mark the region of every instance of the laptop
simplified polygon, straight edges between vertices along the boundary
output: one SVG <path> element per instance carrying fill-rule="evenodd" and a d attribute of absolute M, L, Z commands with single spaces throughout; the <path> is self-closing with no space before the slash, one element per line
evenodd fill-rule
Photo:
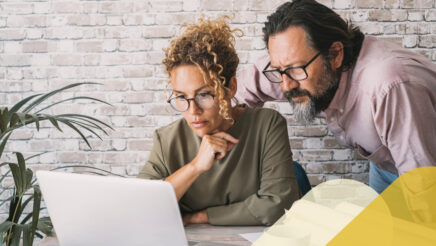
<path fill-rule="evenodd" d="M 46 171 L 37 171 L 36 175 L 50 216 L 58 239 L 61 246 L 88 246 L 103 245 L 108 246 L 135 245 L 188 246 L 180 212 L 173 187 L 170 183 L 162 181 L 91 175 Z M 201 242 L 189 242 L 189 246 L 194 245 L 198 246 L 207 245 L 224 245 L 219 243 Z"/>

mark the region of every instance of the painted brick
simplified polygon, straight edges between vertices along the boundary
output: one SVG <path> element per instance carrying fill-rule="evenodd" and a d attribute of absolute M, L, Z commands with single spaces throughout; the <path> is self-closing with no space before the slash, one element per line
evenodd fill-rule
<path fill-rule="evenodd" d="M 50 28 L 46 29 L 45 38 L 50 39 L 79 39 L 83 37 L 83 30 L 78 28 L 70 27 L 64 28 L 60 27 L 58 28 Z"/>
<path fill-rule="evenodd" d="M 16 68 L 8 68 L 7 70 L 6 79 L 11 80 L 19 80 L 23 79 L 23 74 L 22 69 Z"/>
<path fill-rule="evenodd" d="M 2 9 L 2 13 L 6 13 L 10 15 L 19 14 L 19 15 L 24 14 L 31 14 L 33 11 L 33 4 L 29 3 L 18 3 L 2 2 L 2 6 L 1 4 Z"/>
<path fill-rule="evenodd" d="M 23 42 L 22 45 L 23 53 L 35 53 L 48 52 L 48 42 L 46 41 L 33 41 L 29 42 Z"/>
<path fill-rule="evenodd" d="M 402 0 L 400 4 L 400 7 L 403 8 L 432 8 L 433 6 L 433 0 Z"/>
<path fill-rule="evenodd" d="M 100 13 L 109 14 L 128 13 L 132 11 L 133 3 L 131 2 L 120 2 L 114 1 L 112 2 L 103 2 L 100 4 L 99 11 Z"/>
<path fill-rule="evenodd" d="M 356 7 L 359 8 L 382 8 L 384 3 L 384 1 L 382 0 L 356 0 Z"/>
<path fill-rule="evenodd" d="M 81 65 L 82 61 L 82 56 L 78 55 L 75 55 L 66 54 L 62 55 L 56 55 L 52 57 L 52 61 L 53 65 L 62 66 L 68 66 Z"/>
<path fill-rule="evenodd" d="M 413 21 L 420 21 L 424 20 L 424 16 L 425 12 L 422 10 L 409 10 L 408 13 L 408 20 Z"/>
<path fill-rule="evenodd" d="M 213 0 L 204 0 L 203 2 L 202 0 L 201 9 L 204 10 L 227 10 L 232 4 L 232 0 L 223 0 L 219 1 Z"/>
<path fill-rule="evenodd" d="M 26 35 L 24 30 L 22 29 L 0 29 L 0 39 L 3 40 L 20 40 L 24 39 L 25 35 Z"/>
<path fill-rule="evenodd" d="M 0 66 L 4 66 L 8 67 L 9 66 L 30 66 L 31 64 L 31 55 L 8 55 L 0 54 Z"/>
<path fill-rule="evenodd" d="M 176 33 L 176 28 L 173 26 L 148 26 L 150 27 L 146 27 L 143 29 L 142 36 L 146 38 L 168 38 L 173 37 Z"/>
<path fill-rule="evenodd" d="M 436 47 L 436 35 L 423 35 L 425 36 L 420 36 L 419 40 L 419 44 L 418 47 L 423 48 L 432 48 Z"/>
<path fill-rule="evenodd" d="M 16 16 L 12 16 L 8 17 L 7 22 L 7 26 L 12 27 L 44 27 L 46 26 L 47 18 L 46 16 L 32 16 L 18 15 Z"/>
<path fill-rule="evenodd" d="M 90 14 L 91 13 L 97 13 L 98 11 L 98 2 L 82 2 L 81 5 L 82 5 L 81 8 L 82 13 Z"/>
<path fill-rule="evenodd" d="M 402 0 L 385 0 L 384 3 L 384 7 L 387 8 L 399 8 L 400 4 L 400 1 Z"/>
<path fill-rule="evenodd" d="M 85 163 L 86 161 L 86 154 L 83 152 L 62 152 L 58 154 L 58 160 L 62 163 L 75 163 L 73 164 Z"/>
<path fill-rule="evenodd" d="M 56 151 L 32 160 L 33 166 L 48 169 L 55 166 L 81 163 L 103 168 L 117 173 L 135 176 L 149 157 L 154 130 L 182 117 L 170 109 L 166 103 L 168 75 L 161 61 L 163 57 L 162 49 L 167 48 L 169 43 L 184 22 L 191 23 L 200 16 L 199 9 L 206 17 L 224 14 L 233 15 L 231 28 L 240 28 L 245 34 L 242 38 L 238 37 L 236 46 L 241 63 L 240 69 L 247 67 L 265 53 L 262 28 L 266 19 L 284 0 L 261 1 L 257 0 L 218 1 L 204 0 L 146 0 L 130 1 L 113 0 L 109 1 L 38 1 L 22 2 L 10 1 L 1 3 L 0 30 L 0 105 L 10 105 L 34 93 L 41 93 L 76 82 L 87 81 L 102 82 L 102 85 L 74 89 L 56 98 L 63 99 L 76 95 L 92 96 L 109 101 L 114 107 L 84 102 L 68 103 L 49 112 L 54 113 L 85 113 L 101 119 L 115 127 L 117 131 L 112 131 L 101 141 L 95 138 L 89 139 L 94 149 L 90 150 L 73 130 L 63 127 L 64 133 L 51 129 L 48 122 L 41 124 L 42 129 L 38 133 L 32 128 L 20 130 L 7 147 L 6 151 L 22 151 L 29 155 L 45 149 Z M 435 0 L 320 0 L 322 4 L 333 8 L 342 17 L 349 19 L 365 33 L 377 36 L 381 39 L 396 43 L 431 58 L 436 62 L 435 40 L 436 26 Z M 350 178 L 368 182 L 368 161 L 359 156 L 354 150 L 341 147 L 326 127 L 325 120 L 317 119 L 308 127 L 301 126 L 294 118 L 292 107 L 286 102 L 271 102 L 265 106 L 278 110 L 287 120 L 290 143 L 295 159 L 308 171 L 311 184 L 315 185 L 327 180 L 339 178 Z"/>
<path fill-rule="evenodd" d="M 263 0 L 250 0 L 249 3 L 249 8 L 250 10 L 254 10 L 269 11 L 269 12 L 274 10 L 278 8 L 282 3 L 283 5 L 283 1 L 279 0 L 261 1 Z"/>
<path fill-rule="evenodd" d="M 153 94 L 150 92 L 132 92 L 128 93 L 124 93 L 123 96 L 123 102 L 128 103 L 143 103 L 152 102 L 153 100 Z"/>
<path fill-rule="evenodd" d="M 130 150 L 141 151 L 150 151 L 153 145 L 153 141 L 151 140 L 132 140 L 128 142 L 128 147 Z"/>
<path fill-rule="evenodd" d="M 156 23 L 159 23 L 159 25 L 169 25 L 177 23 L 179 24 L 183 24 L 185 23 L 190 24 L 194 23 L 196 19 L 197 19 L 195 15 L 191 13 L 186 13 L 182 12 L 180 13 L 160 14 L 156 14 Z M 220 3 L 220 1 L 213 1 L 216 2 Z"/>
<path fill-rule="evenodd" d="M 60 14 L 79 13 L 80 11 L 80 6 L 79 2 L 67 1 L 56 1 L 52 3 L 52 8 L 54 13 Z"/>
<path fill-rule="evenodd" d="M 436 10 L 434 9 L 430 9 L 432 10 L 426 10 L 425 15 L 425 20 L 428 21 L 436 21 Z"/>
<path fill-rule="evenodd" d="M 127 14 L 122 16 L 122 24 L 127 26 L 132 25 L 132 26 L 141 25 L 150 25 L 155 23 L 155 15 L 153 14 Z"/>
<path fill-rule="evenodd" d="M 176 1 L 156 0 L 151 0 L 150 3 L 150 9 L 154 10 L 152 11 L 165 12 L 172 12 L 181 11 L 183 7 L 183 1 Z"/>
<path fill-rule="evenodd" d="M 414 35 L 405 35 L 403 39 L 403 46 L 407 48 L 413 48 L 417 46 L 418 42 L 418 36 Z"/>
<path fill-rule="evenodd" d="M 331 160 L 332 156 L 332 152 L 331 151 L 321 150 L 303 150 L 299 153 L 301 153 L 301 160 L 306 161 L 324 161 Z"/>
<path fill-rule="evenodd" d="M 76 48 L 77 52 L 102 52 L 103 50 L 103 42 L 101 41 L 84 41 L 86 42 L 81 41 L 81 42 L 76 43 Z"/>
<path fill-rule="evenodd" d="M 333 4 L 333 7 L 336 9 L 348 9 L 353 8 L 354 2 L 355 1 L 345 0 L 335 0 Z"/>
<path fill-rule="evenodd" d="M 369 20 L 372 21 L 403 21 L 407 20 L 408 14 L 406 10 L 371 10 L 369 13 Z"/>
<path fill-rule="evenodd" d="M 119 50 L 125 52 L 139 51 L 143 51 L 150 50 L 152 47 L 152 43 L 150 40 L 140 39 L 124 39 L 119 41 Z"/>
<path fill-rule="evenodd" d="M 143 13 L 150 12 L 151 9 L 150 2 L 146 0 L 138 0 L 133 2 L 133 7 L 132 5 L 133 10 L 131 11 L 135 12 L 138 12 Z M 188 2 L 190 2 L 189 0 Z"/>
<path fill-rule="evenodd" d="M 15 54 L 20 53 L 21 49 L 22 51 L 22 46 L 21 42 L 17 41 L 11 41 L 9 42 L 5 42 L 3 43 L 4 47 L 4 53 L 9 54 Z"/>

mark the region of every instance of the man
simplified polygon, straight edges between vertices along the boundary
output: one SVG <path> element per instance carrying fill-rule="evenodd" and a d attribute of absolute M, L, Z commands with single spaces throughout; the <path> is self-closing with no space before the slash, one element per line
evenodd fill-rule
<path fill-rule="evenodd" d="M 301 123 L 306 125 L 312 122 L 316 116 L 325 118 L 329 129 L 336 137 L 341 145 L 357 148 L 359 154 L 370 160 L 369 185 L 380 193 L 401 174 L 417 167 L 436 165 L 436 65 L 423 57 L 405 49 L 363 34 L 358 28 L 348 24 L 330 9 L 312 0 L 297 0 L 281 5 L 276 12 L 269 16 L 264 28 L 264 37 L 270 56 L 260 59 L 256 65 L 241 72 L 238 77 L 238 91 L 236 95 L 238 102 L 254 106 L 262 106 L 265 101 L 287 99 L 293 107 L 295 116 Z"/>

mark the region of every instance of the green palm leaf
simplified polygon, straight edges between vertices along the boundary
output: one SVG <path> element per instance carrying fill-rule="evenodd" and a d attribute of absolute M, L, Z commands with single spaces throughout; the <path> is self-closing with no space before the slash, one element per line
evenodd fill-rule
<path fill-rule="evenodd" d="M 42 94 L 34 94 L 36 95 L 32 95 L 22 100 L 14 105 L 9 111 L 9 118 L 11 118 L 13 113 L 17 112 L 18 110 L 28 102 L 34 98 L 41 95 Z"/>
<path fill-rule="evenodd" d="M 6 221 L 8 220 L 5 221 L 0 224 L 0 234 L 1 234 L 9 230 L 12 225 L 14 225 L 14 223 L 10 221 Z"/>
<path fill-rule="evenodd" d="M 3 107 L 1 108 L 0 109 L 0 134 L 3 135 L 6 131 L 9 119 L 8 113 L 8 109 L 7 107 Z"/>
<path fill-rule="evenodd" d="M 68 120 L 69 122 L 81 127 L 87 130 L 97 137 L 101 140 L 103 139 L 96 133 L 96 132 L 91 129 L 92 128 L 96 126 L 90 125 L 92 124 L 84 123 L 79 121 L 73 120 L 69 119 L 71 120 Z"/>
<path fill-rule="evenodd" d="M 83 165 L 67 165 L 69 166 L 64 166 L 55 168 L 50 170 L 50 171 L 54 171 L 59 170 L 70 168 L 84 168 L 93 170 L 105 173 L 105 175 L 111 175 L 116 176 L 123 177 L 125 176 L 114 173 L 111 172 L 103 169 L 91 166 Z"/>
<path fill-rule="evenodd" d="M 12 226 L 12 236 L 9 243 L 10 243 L 11 246 L 19 246 L 22 231 L 22 227 L 21 227 L 17 224 L 16 224 Z"/>
<path fill-rule="evenodd" d="M 43 115 L 42 115 L 41 119 L 43 120 L 48 119 L 51 123 L 54 126 L 61 132 L 63 132 L 59 125 L 58 124 L 58 123 L 55 116 L 50 115 L 46 114 L 45 114 Z"/>
<path fill-rule="evenodd" d="M 36 113 L 38 113 L 50 108 L 58 104 L 60 104 L 67 101 L 70 101 L 82 99 L 86 99 L 88 100 L 100 102 L 110 106 L 112 106 L 113 105 L 102 100 L 96 98 L 84 96 L 77 96 L 79 97 L 74 97 L 62 100 L 49 105 L 35 112 Z"/>
<path fill-rule="evenodd" d="M 34 108 L 52 96 L 58 93 L 68 89 L 82 85 L 84 85 L 89 84 L 87 85 L 95 84 L 99 84 L 101 83 L 89 82 L 82 82 L 80 83 L 76 83 L 65 86 L 61 88 L 42 95 L 36 100 L 27 106 L 23 111 L 24 113 L 28 113 L 29 112 Z"/>
<path fill-rule="evenodd" d="M 42 197 L 40 189 L 36 186 L 35 188 L 34 186 L 34 194 L 33 211 L 33 215 L 31 227 L 31 238 L 33 239 L 35 235 L 37 228 L 39 217 L 41 202 L 41 197 Z M 33 243 L 33 240 L 32 241 Z"/>
<path fill-rule="evenodd" d="M 10 136 L 12 132 L 8 133 L 10 134 L 7 134 L 0 144 L 0 159 L 2 155 L 6 144 L 8 139 L 9 139 Z"/>
<path fill-rule="evenodd" d="M 44 151 L 46 152 L 39 153 L 25 158 L 25 161 L 29 160 L 33 158 L 37 157 L 50 152 L 51 151 Z"/>
<path fill-rule="evenodd" d="M 42 237 L 42 233 L 50 236 L 53 226 L 49 217 L 39 218 L 40 211 L 46 208 L 41 208 L 41 192 L 31 169 L 26 168 L 25 161 L 48 152 L 45 152 L 25 158 L 21 153 L 15 153 L 17 159 L 17 163 L 8 162 L 0 163 L 0 167 L 8 165 L 9 169 L 6 173 L 0 176 L 0 183 L 8 176 L 12 175 L 14 181 L 14 185 L 12 193 L 9 197 L 1 201 L 0 206 L 9 202 L 9 215 L 6 221 L 0 224 L 0 244 L 6 243 L 7 246 L 16 245 L 20 245 L 20 239 L 23 246 L 32 245 L 35 237 Z M 81 131 L 87 131 L 101 140 L 100 133 L 108 134 L 104 128 L 114 129 L 109 124 L 90 116 L 79 114 L 69 114 L 53 115 L 39 113 L 43 111 L 65 102 L 76 100 L 87 100 L 112 105 L 99 99 L 85 96 L 78 96 L 65 99 L 56 102 L 52 102 L 47 105 L 39 106 L 51 97 L 68 89 L 83 85 L 99 84 L 91 82 L 85 82 L 81 83 L 75 83 L 44 94 L 38 94 L 26 97 L 14 105 L 9 109 L 6 107 L 0 108 L 0 158 L 3 153 L 8 140 L 15 129 L 34 123 L 39 132 L 41 121 L 48 121 L 57 129 L 62 132 L 60 125 L 61 122 L 77 133 L 86 143 L 91 148 L 86 135 Z M 86 166 L 90 170 L 85 170 L 89 173 L 104 175 L 110 174 L 114 175 L 121 176 L 102 169 Z M 33 211 L 22 218 L 23 212 L 29 204 L 33 204 Z M 37 107 L 41 109 L 33 113 L 29 113 Z M 4 188 L 0 193 L 2 195 L 8 190 Z M 34 192 L 29 192 L 32 187 Z M 70 167 L 81 167 L 76 165 Z"/>
<path fill-rule="evenodd" d="M 43 217 L 38 220 L 37 229 L 43 233 L 49 236 L 53 235 L 52 234 L 53 226 L 50 218 L 48 217 Z"/>
<path fill-rule="evenodd" d="M 64 119 L 58 119 L 58 121 L 59 121 L 70 127 L 72 129 L 77 132 L 86 143 L 88 146 L 88 147 L 92 149 L 92 148 L 87 139 L 81 131 L 69 121 Z"/>
<path fill-rule="evenodd" d="M 31 224 L 24 224 L 26 225 L 21 225 L 23 232 L 23 246 L 31 246 L 33 243 L 32 237 Z"/>
<path fill-rule="evenodd" d="M 59 116 L 57 117 L 74 118 L 79 118 L 83 120 L 87 120 L 92 122 L 96 122 L 109 128 L 112 130 L 114 130 L 111 126 L 104 122 L 93 117 L 87 116 L 88 115 L 76 114 L 61 114 L 56 116 Z"/>

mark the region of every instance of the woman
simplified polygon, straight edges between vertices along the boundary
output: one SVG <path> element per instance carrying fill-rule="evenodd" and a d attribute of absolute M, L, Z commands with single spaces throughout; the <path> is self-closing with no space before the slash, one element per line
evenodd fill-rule
<path fill-rule="evenodd" d="M 235 50 L 233 32 L 229 27 L 225 17 L 214 20 L 200 20 L 198 24 L 187 26 L 183 34 L 171 41 L 170 46 L 165 52 L 164 64 L 169 75 L 173 94 L 168 101 L 174 109 L 181 112 L 183 118 L 157 130 L 154 135 L 154 144 L 148 161 L 137 177 L 151 179 L 163 179 L 173 184 L 183 215 L 184 223 L 208 223 L 216 225 L 272 225 L 299 196 L 298 188 L 292 164 L 292 155 L 289 144 L 286 121 L 278 112 L 270 109 L 251 109 L 240 106 L 232 107 L 230 101 L 235 94 L 237 86 L 235 75 L 239 60 Z"/>

